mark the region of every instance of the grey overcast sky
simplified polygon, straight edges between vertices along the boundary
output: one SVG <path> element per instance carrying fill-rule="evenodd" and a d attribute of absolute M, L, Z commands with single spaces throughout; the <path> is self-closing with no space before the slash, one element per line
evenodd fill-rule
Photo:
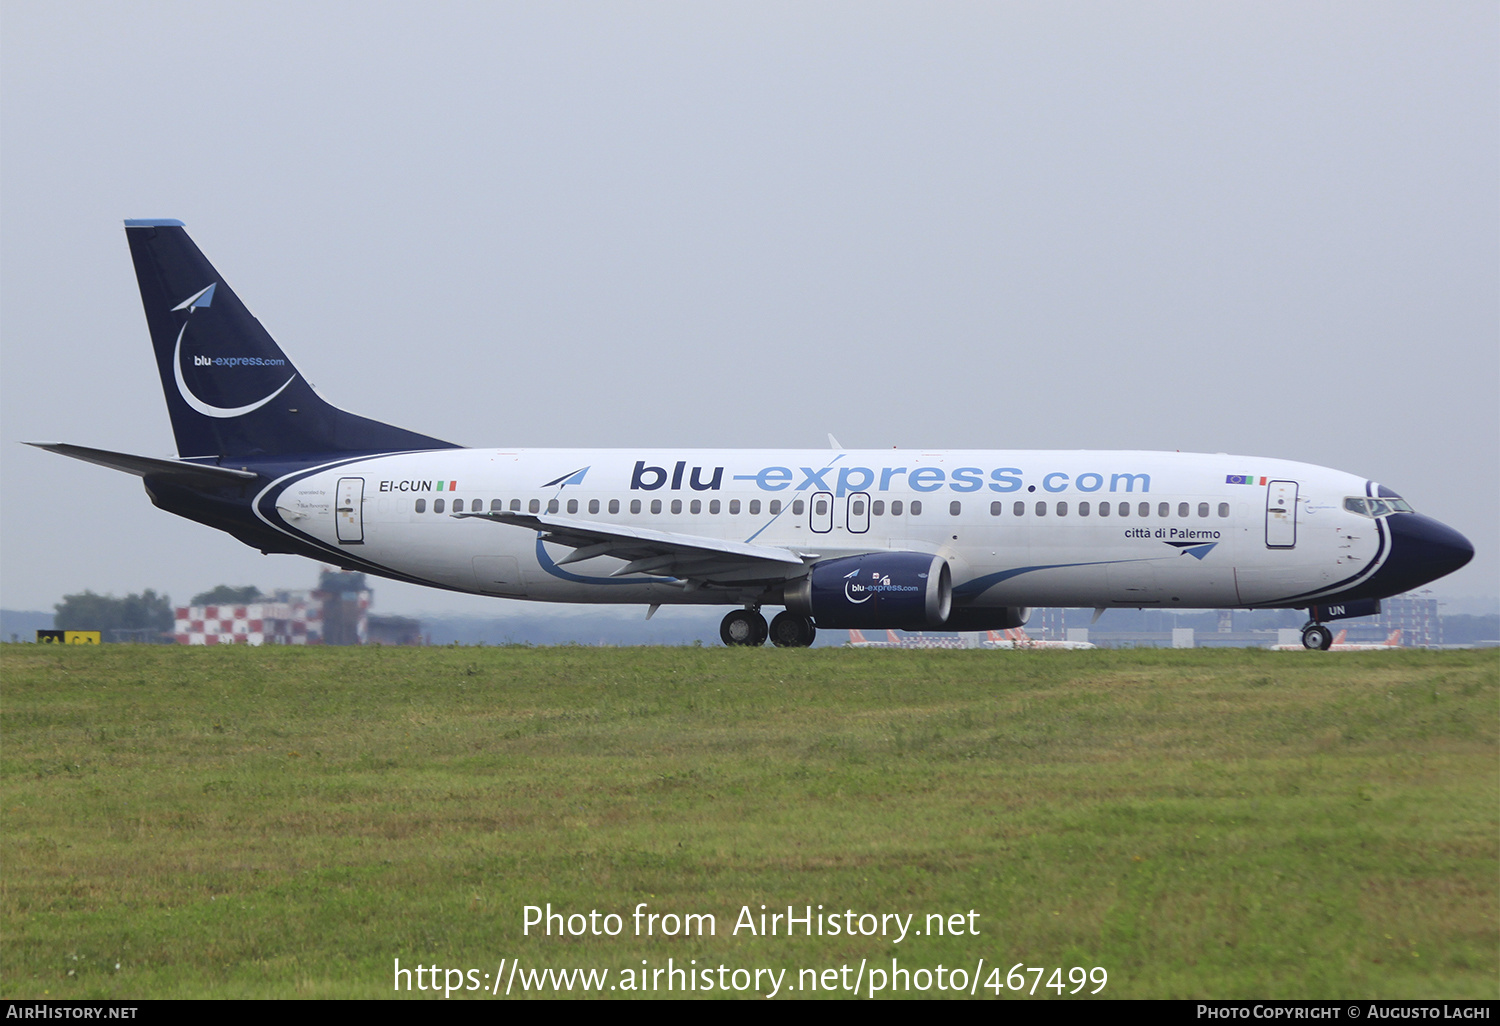
<path fill-rule="evenodd" d="M 157 456 L 174 454 L 121 219 L 175 216 L 325 397 L 344 408 L 469 445 L 822 446 L 830 430 L 847 446 L 1184 449 L 1294 458 L 1374 477 L 1470 537 L 1479 555 L 1435 592 L 1455 601 L 1500 593 L 1500 5 L 1477 2 L 839 3 L 82 2 L 5 0 L 0 34 L 0 606 L 49 609 L 65 592 L 164 590 L 179 600 L 219 583 L 310 587 L 317 567 L 294 557 L 264 557 L 224 535 L 153 509 L 135 478 L 22 447 L 21 440 L 59 440 Z M 514 606 L 382 582 L 378 612 L 513 610 Z"/>

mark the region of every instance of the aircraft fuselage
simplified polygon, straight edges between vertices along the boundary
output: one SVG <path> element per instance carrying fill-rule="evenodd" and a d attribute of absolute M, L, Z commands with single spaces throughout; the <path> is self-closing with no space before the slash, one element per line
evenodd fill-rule
<path fill-rule="evenodd" d="M 741 584 L 732 571 L 692 589 L 668 576 L 613 577 L 626 561 L 607 554 L 559 566 L 574 549 L 541 540 L 537 531 L 476 516 L 498 510 L 785 548 L 808 562 L 882 549 L 938 554 L 952 566 L 954 599 L 964 606 L 1151 606 L 1173 608 L 1283 606 L 1389 595 L 1378 583 L 1396 570 L 1388 520 L 1349 511 L 1344 499 L 1377 495 L 1378 485 L 1347 473 L 1290 461 L 1226 455 L 1098 451 L 835 451 L 450 449 L 335 459 L 279 474 L 254 493 L 254 526 L 278 532 L 303 551 L 372 572 L 452 590 L 560 602 L 751 603 L 766 589 L 760 578 Z"/>

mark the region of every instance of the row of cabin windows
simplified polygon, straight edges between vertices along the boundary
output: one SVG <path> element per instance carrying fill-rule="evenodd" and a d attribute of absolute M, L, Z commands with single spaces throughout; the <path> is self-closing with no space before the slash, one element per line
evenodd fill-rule
<path fill-rule="evenodd" d="M 725 505 L 720 499 L 704 500 L 692 499 L 685 504 L 690 515 L 701 515 L 706 505 L 708 515 L 720 515 Z M 922 514 L 922 502 L 916 499 L 905 505 L 900 499 L 890 502 L 890 515 L 903 516 L 909 504 L 909 515 L 918 516 Z M 645 504 L 639 499 L 632 499 L 629 503 L 630 514 L 639 514 L 648 506 L 650 514 L 661 514 L 664 507 L 663 500 L 654 499 Z M 577 499 L 570 499 L 564 504 L 556 498 L 546 502 L 546 513 L 553 514 L 560 512 L 565 504 L 567 513 L 578 514 L 582 503 Z M 771 499 L 765 505 L 766 511 L 773 516 L 783 512 L 784 505 L 781 499 Z M 749 515 L 761 515 L 762 499 L 751 499 L 743 505 Z M 728 515 L 740 515 L 743 501 L 736 498 L 727 501 Z M 440 514 L 448 511 L 448 500 L 439 498 L 432 501 L 432 512 Z M 805 510 L 804 501 L 798 498 L 789 504 L 791 514 L 801 517 Z M 590 499 L 585 503 L 588 514 L 599 514 L 602 508 L 601 499 Z M 536 514 L 542 513 L 542 500 L 533 498 L 526 505 L 527 513 Z M 682 514 L 685 505 L 682 499 L 672 499 L 668 505 L 671 514 Z M 451 499 L 451 512 L 456 513 L 466 512 L 466 499 Z M 876 499 L 871 505 L 871 512 L 878 517 L 885 514 L 885 501 Z M 477 513 L 485 511 L 483 500 L 468 500 L 467 511 Z M 814 505 L 818 516 L 828 515 L 827 499 L 817 499 Z M 606 506 L 610 514 L 620 514 L 621 499 L 609 499 Z M 489 512 L 499 512 L 507 509 L 502 499 L 489 501 Z M 427 513 L 428 503 L 424 497 L 415 500 L 415 513 Z M 852 511 L 855 516 L 864 516 L 864 500 L 855 500 Z M 511 499 L 507 511 L 520 512 L 523 508 L 521 499 Z"/>
<path fill-rule="evenodd" d="M 621 499 L 611 499 L 604 505 L 599 499 L 590 499 L 584 505 L 577 499 L 570 499 L 564 504 L 561 500 L 551 499 L 546 502 L 546 512 L 552 515 L 561 511 L 565 505 L 567 514 L 578 514 L 582 504 L 589 514 L 597 515 L 606 504 L 609 514 L 619 514 L 621 510 Z M 685 504 L 691 515 L 702 515 L 706 504 L 709 515 L 719 515 L 725 506 L 720 499 L 704 500 L 694 499 Z M 651 514 L 661 514 L 664 506 L 663 500 L 653 499 L 647 504 L 638 498 L 629 501 L 630 514 L 640 514 L 647 506 Z M 762 510 L 762 500 L 752 499 L 745 504 L 750 515 L 759 515 Z M 767 510 L 772 516 L 783 512 L 783 502 L 778 499 L 768 501 Z M 740 499 L 730 499 L 727 504 L 729 515 L 739 515 L 743 506 Z M 526 511 L 532 514 L 542 513 L 542 500 L 533 498 L 526 505 Z M 672 514 L 681 514 L 684 510 L 684 500 L 674 498 L 668 505 Z M 433 513 L 447 512 L 447 501 L 439 497 L 432 501 Z M 452 513 L 466 512 L 465 499 L 451 499 Z M 490 500 L 489 512 L 499 512 L 507 509 L 502 499 Z M 804 502 L 799 499 L 790 504 L 792 514 L 800 516 L 805 510 Z M 469 501 L 468 512 L 485 512 L 483 500 Z M 415 502 L 415 513 L 427 512 L 427 500 L 419 497 Z M 522 512 L 522 499 L 511 499 L 507 511 Z"/>
<path fill-rule="evenodd" d="M 921 516 L 923 508 L 921 500 L 914 500 L 904 504 L 902 500 L 892 500 L 889 505 L 889 516 Z M 874 500 L 869 505 L 870 513 L 875 516 L 886 516 L 886 502 L 882 500 Z M 851 504 L 851 515 L 855 517 L 863 517 L 865 513 L 865 500 L 854 498 Z M 819 499 L 814 506 L 817 515 L 824 516 L 828 513 L 826 499 Z"/>
<path fill-rule="evenodd" d="M 1088 500 L 1077 502 L 1076 514 L 1087 518 L 1094 511 L 1099 517 L 1132 516 L 1132 503 L 1123 500 L 1115 506 L 1105 500 L 1094 505 Z M 921 500 L 892 500 L 889 505 L 890 516 L 921 516 L 923 506 Z M 1142 518 L 1151 517 L 1152 503 L 1143 501 L 1135 505 L 1135 515 Z M 814 513 L 821 517 L 829 515 L 827 498 L 819 498 L 814 501 Z M 1164 519 L 1172 516 L 1172 503 L 1160 501 L 1156 508 L 1156 516 Z M 686 504 L 690 515 L 702 515 L 705 504 L 703 500 L 693 499 Z M 875 500 L 870 503 L 870 513 L 875 516 L 886 516 L 886 501 Z M 1177 518 L 1189 518 L 1192 513 L 1192 503 L 1179 502 L 1176 511 Z M 856 517 L 865 516 L 864 500 L 855 498 L 851 504 L 851 514 Z M 783 512 L 783 501 L 774 498 L 767 503 L 767 511 L 774 516 Z M 1018 500 L 1012 504 L 1013 516 L 1026 516 L 1028 503 Z M 1005 503 L 999 500 L 990 502 L 990 515 L 1004 516 Z M 1198 502 L 1196 511 L 1198 518 L 1209 518 L 1211 510 L 1209 502 Z M 709 515 L 719 515 L 722 509 L 721 500 L 713 499 L 706 502 Z M 542 512 L 542 500 L 533 498 L 525 507 L 531 515 Z M 565 504 L 567 514 L 580 513 L 580 499 L 568 499 Z M 750 515 L 761 514 L 762 500 L 752 499 L 746 504 Z M 564 505 L 557 499 L 547 500 L 546 513 L 557 514 Z M 601 513 L 601 500 L 591 498 L 586 504 L 588 514 Z M 1039 500 L 1034 505 L 1035 516 L 1048 516 L 1048 502 Z M 804 503 L 799 498 L 790 504 L 790 512 L 797 517 L 804 513 Z M 683 499 L 672 499 L 668 505 L 673 515 L 683 513 Z M 649 513 L 660 514 L 663 510 L 663 500 L 653 498 L 649 503 Z M 732 499 L 727 503 L 730 516 L 741 513 L 741 499 Z M 1055 516 L 1068 516 L 1068 501 L 1057 501 L 1055 505 Z M 621 507 L 620 499 L 609 499 L 606 506 L 610 514 L 619 514 Z M 433 499 L 432 512 L 440 514 L 446 511 L 446 499 Z M 643 500 L 631 499 L 629 505 L 631 515 L 643 512 Z M 452 513 L 466 512 L 465 499 L 452 499 Z M 484 512 L 483 500 L 469 500 L 468 512 Z M 1217 508 L 1218 518 L 1229 518 L 1230 504 L 1222 501 Z M 503 500 L 495 499 L 489 502 L 489 512 L 505 511 Z M 962 513 L 962 501 L 955 500 L 950 503 L 950 515 L 957 516 Z M 426 513 L 427 499 L 419 498 L 414 501 L 416 513 Z M 511 499 L 508 511 L 522 511 L 522 499 Z"/>
<path fill-rule="evenodd" d="M 1109 501 L 1099 502 L 1095 508 L 1087 501 L 1079 501 L 1076 508 L 1077 516 L 1088 517 L 1093 511 L 1100 517 L 1108 517 L 1115 513 L 1120 517 L 1132 516 L 1132 503 L 1123 500 L 1113 507 Z M 1146 518 L 1152 516 L 1152 503 L 1143 500 L 1134 507 L 1136 517 Z M 1164 520 L 1172 515 L 1172 503 L 1161 502 L 1156 505 L 1156 516 Z M 1179 502 L 1176 508 L 1177 518 L 1189 518 L 1194 511 L 1190 502 Z M 1198 518 L 1209 518 L 1212 506 L 1207 502 L 1198 502 L 1196 508 Z M 1015 501 L 1012 506 L 1013 515 L 1019 517 L 1027 515 L 1027 505 L 1026 501 Z M 1005 503 L 997 500 L 990 503 L 991 516 L 1003 516 L 1005 511 Z M 1055 505 L 1055 516 L 1067 516 L 1069 512 L 1069 502 L 1059 500 Z M 1036 501 L 1034 508 L 1035 516 L 1048 516 L 1048 502 Z M 1230 514 L 1230 503 L 1221 501 L 1217 507 L 1217 517 L 1228 518 Z M 953 502 L 949 510 L 955 515 L 959 513 L 958 502 Z"/>

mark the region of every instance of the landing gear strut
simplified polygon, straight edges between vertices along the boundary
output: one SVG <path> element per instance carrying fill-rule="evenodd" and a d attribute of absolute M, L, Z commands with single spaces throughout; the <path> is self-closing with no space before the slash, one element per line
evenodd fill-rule
<path fill-rule="evenodd" d="M 725 645 L 733 647 L 740 646 L 759 647 L 767 640 L 768 628 L 765 618 L 755 609 L 748 608 L 731 611 L 722 619 L 720 631 L 721 639 Z"/>
<path fill-rule="evenodd" d="M 787 610 L 776 615 L 770 625 L 770 640 L 778 647 L 807 647 L 811 645 L 816 636 L 816 628 L 809 618 Z"/>
<path fill-rule="evenodd" d="M 1302 634 L 1302 640 L 1305 648 L 1312 650 L 1325 651 L 1329 649 L 1332 643 L 1332 633 L 1327 627 L 1319 623 L 1312 622 L 1303 627 Z"/>

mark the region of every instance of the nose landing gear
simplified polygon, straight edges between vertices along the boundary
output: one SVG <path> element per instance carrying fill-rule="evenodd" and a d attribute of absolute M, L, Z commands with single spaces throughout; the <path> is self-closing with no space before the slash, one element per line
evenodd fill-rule
<path fill-rule="evenodd" d="M 1316 622 L 1311 622 L 1302 629 L 1302 640 L 1304 647 L 1310 650 L 1327 651 L 1332 643 L 1332 632 L 1325 626 Z"/>

